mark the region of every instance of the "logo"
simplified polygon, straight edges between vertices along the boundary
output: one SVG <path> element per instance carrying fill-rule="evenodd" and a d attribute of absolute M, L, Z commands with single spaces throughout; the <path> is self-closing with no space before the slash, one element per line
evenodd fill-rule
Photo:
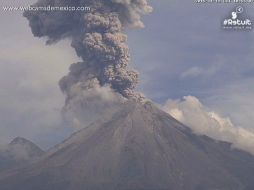
<path fill-rule="evenodd" d="M 244 8 L 240 6 L 237 6 L 235 10 L 231 12 L 230 18 L 226 18 L 223 22 L 223 28 L 226 29 L 245 29 L 249 30 L 252 29 L 252 22 L 248 17 L 247 19 L 245 14 L 244 16 Z"/>

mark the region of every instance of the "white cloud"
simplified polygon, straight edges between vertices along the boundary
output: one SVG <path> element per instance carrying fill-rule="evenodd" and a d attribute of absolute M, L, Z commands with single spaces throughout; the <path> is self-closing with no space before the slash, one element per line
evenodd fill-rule
<path fill-rule="evenodd" d="M 231 118 L 226 118 L 221 116 L 217 113 L 213 111 L 209 111 L 208 108 L 203 105 L 196 97 L 190 96 L 186 96 L 181 100 L 168 100 L 164 106 L 164 110 L 172 116 L 178 120 L 191 128 L 196 134 L 201 135 L 206 135 L 216 140 L 218 140 L 232 143 L 232 147 L 244 150 L 254 154 L 254 133 L 251 132 L 241 127 L 235 126 L 230 119 Z"/>

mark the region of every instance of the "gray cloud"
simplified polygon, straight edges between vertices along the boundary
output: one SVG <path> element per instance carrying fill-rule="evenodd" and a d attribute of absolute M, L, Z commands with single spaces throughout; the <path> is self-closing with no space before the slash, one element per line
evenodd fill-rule
<path fill-rule="evenodd" d="M 42 11 L 27 11 L 23 14 L 29 21 L 33 34 L 38 37 L 48 36 L 47 44 L 49 44 L 66 37 L 72 37 L 72 46 L 76 51 L 78 56 L 82 58 L 84 62 L 77 63 L 71 66 L 69 75 L 63 78 L 60 82 L 60 86 L 62 90 L 67 96 L 67 105 L 70 98 L 70 90 L 73 85 L 81 85 L 92 88 L 91 80 L 97 79 L 101 86 L 107 84 L 125 97 L 129 97 L 142 98 L 142 96 L 133 91 L 138 81 L 138 74 L 136 71 L 127 69 L 130 57 L 128 47 L 126 43 L 127 37 L 122 32 L 124 27 L 128 26 L 135 27 L 144 27 L 140 19 L 140 14 L 150 13 L 151 7 L 147 4 L 146 0 L 129 1 L 119 0 L 109 0 L 105 1 L 99 0 L 95 1 L 87 0 L 83 0 L 74 2 L 64 1 L 54 1 L 40 0 L 33 6 L 46 6 L 50 5 L 65 6 L 88 6 L 92 9 L 89 13 L 77 12 L 54 11 L 46 14 Z"/>

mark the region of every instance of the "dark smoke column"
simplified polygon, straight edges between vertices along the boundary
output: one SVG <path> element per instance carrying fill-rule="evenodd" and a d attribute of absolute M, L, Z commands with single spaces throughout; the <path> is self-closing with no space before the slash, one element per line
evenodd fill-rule
<path fill-rule="evenodd" d="M 61 89 L 67 96 L 67 104 L 71 100 L 74 93 L 77 95 L 77 91 L 81 92 L 91 89 L 107 85 L 114 91 L 119 93 L 124 97 L 139 100 L 143 98 L 142 94 L 135 92 L 135 88 L 138 82 L 138 73 L 134 70 L 127 70 L 130 59 L 129 50 L 126 43 L 127 37 L 123 32 L 125 27 L 143 27 L 143 23 L 140 20 L 140 15 L 148 13 L 153 9 L 148 4 L 146 0 L 40 0 L 32 6 L 67 6 L 76 7 L 87 6 L 91 8 L 90 12 L 80 11 L 27 11 L 23 14 L 28 20 L 34 36 L 39 37 L 47 37 L 47 44 L 56 42 L 64 38 L 72 38 L 72 47 L 75 48 L 77 55 L 83 59 L 83 62 L 76 63 L 71 65 L 69 74 L 61 79 L 59 83 Z"/>

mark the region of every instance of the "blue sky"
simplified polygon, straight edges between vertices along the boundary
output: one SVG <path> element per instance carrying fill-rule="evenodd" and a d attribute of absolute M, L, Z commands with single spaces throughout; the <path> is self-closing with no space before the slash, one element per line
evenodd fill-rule
<path fill-rule="evenodd" d="M 137 31 L 133 30 L 129 32 L 129 42 L 132 53 L 132 61 L 141 73 L 141 83 L 140 88 L 150 97 L 157 102 L 163 103 L 168 98 L 177 99 L 187 95 L 192 95 L 197 97 L 209 107 L 226 116 L 230 116 L 236 124 L 251 128 L 254 122 L 253 117 L 254 113 L 252 109 L 254 88 L 253 84 L 254 80 L 254 75 L 253 52 L 254 48 L 253 39 L 253 31 L 227 31 L 221 28 L 221 21 L 225 18 L 230 16 L 232 9 L 233 11 L 238 4 L 208 4 L 202 5 L 196 4 L 191 1 L 151 1 L 155 11 L 151 15 L 144 17 L 146 29 Z M 244 4 L 245 14 L 250 18 L 254 18 L 254 4 Z"/>
<path fill-rule="evenodd" d="M 140 80 L 139 89 L 145 93 L 151 99 L 163 105 L 167 99 L 180 99 L 184 96 L 190 95 L 195 96 L 209 108 L 231 119 L 237 125 L 252 129 L 254 121 L 253 101 L 254 87 L 254 66 L 253 62 L 254 38 L 253 31 L 227 31 L 221 28 L 221 21 L 230 15 L 236 4 L 197 4 L 192 1 L 186 0 L 179 1 L 175 0 L 154 0 L 150 2 L 154 8 L 154 13 L 143 17 L 146 28 L 135 30 L 127 29 L 133 67 L 137 68 L 140 73 Z M 45 147 L 60 140 L 69 134 L 71 130 L 63 126 L 59 114 L 64 102 L 64 97 L 59 90 L 58 81 L 68 70 L 69 65 L 79 60 L 74 51 L 69 46 L 69 41 L 63 41 L 47 48 L 44 44 L 44 39 L 38 39 L 33 37 L 27 22 L 19 12 L 6 13 L 1 12 L 0 22 L 2 26 L 0 32 L 1 43 L 0 60 L 0 143 L 5 143 L 15 136 L 24 136 Z M 254 4 L 244 4 L 245 14 L 250 18 L 254 18 Z M 0 2 L 6 5 L 13 4 L 30 4 L 33 0 L 22 1 L 8 0 L 3 0 Z M 63 132 L 58 133 L 59 129 Z"/>

